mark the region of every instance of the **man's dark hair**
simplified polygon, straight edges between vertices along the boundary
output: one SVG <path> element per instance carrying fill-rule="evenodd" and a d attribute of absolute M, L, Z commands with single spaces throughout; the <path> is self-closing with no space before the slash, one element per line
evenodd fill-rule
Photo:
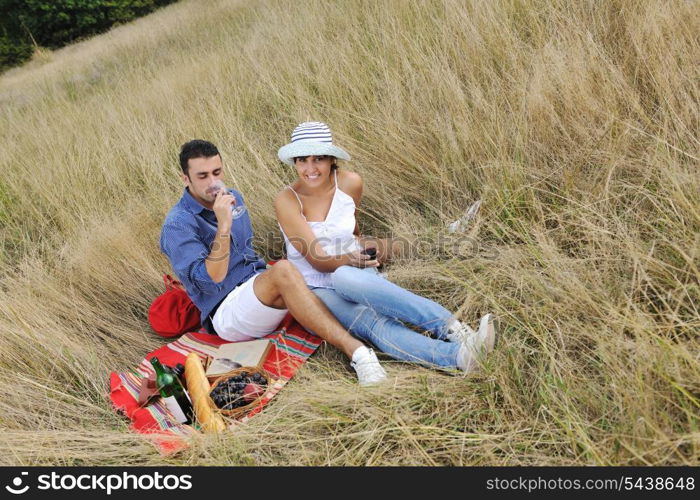
<path fill-rule="evenodd" d="M 195 158 L 209 158 L 220 154 L 216 146 L 208 141 L 195 139 L 182 145 L 179 157 L 180 164 L 182 171 L 185 175 L 188 175 L 189 166 L 188 161 Z"/>

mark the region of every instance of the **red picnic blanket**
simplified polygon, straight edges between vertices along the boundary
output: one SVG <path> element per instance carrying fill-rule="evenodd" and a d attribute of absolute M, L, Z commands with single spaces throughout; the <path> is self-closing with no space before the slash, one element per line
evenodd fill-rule
<path fill-rule="evenodd" d="M 149 359 L 155 355 L 164 364 L 174 366 L 178 363 L 185 363 L 186 355 L 195 351 L 204 361 L 207 356 L 213 356 L 220 345 L 228 342 L 217 336 L 202 331 L 187 333 L 176 340 L 157 349 L 148 354 L 135 370 L 120 373 L 112 372 L 110 376 L 110 398 L 115 409 L 131 419 L 131 429 L 137 432 L 150 435 L 155 445 L 163 455 L 169 455 L 187 447 L 187 437 L 200 431 L 196 427 L 177 423 L 160 399 L 155 402 L 140 408 L 137 402 L 143 378 L 154 373 Z M 231 423 L 230 428 L 260 412 L 292 377 L 296 371 L 316 349 L 323 340 L 305 330 L 288 314 L 278 330 L 266 337 L 272 341 L 272 345 L 264 361 L 263 368 L 277 381 L 266 393 L 260 403 L 237 421 L 226 421 Z"/>

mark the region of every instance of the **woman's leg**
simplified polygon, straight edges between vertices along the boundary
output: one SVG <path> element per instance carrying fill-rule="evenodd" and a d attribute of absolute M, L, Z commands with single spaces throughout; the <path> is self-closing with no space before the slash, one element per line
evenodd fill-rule
<path fill-rule="evenodd" d="M 397 320 L 379 313 L 370 307 L 347 300 L 332 289 L 324 288 L 313 288 L 312 292 L 316 294 L 343 326 L 352 334 L 363 340 L 369 341 L 381 351 L 396 359 L 406 361 L 419 363 L 435 367 L 450 368 L 457 368 L 460 354 L 460 344 L 434 339 L 411 330 Z"/>
<path fill-rule="evenodd" d="M 448 326 L 453 317 L 452 313 L 436 302 L 420 296 L 402 288 L 379 275 L 375 268 L 362 269 L 350 266 L 340 266 L 332 275 L 333 285 L 336 292 L 348 301 L 368 306 L 381 314 L 419 327 L 434 333 L 438 339 L 445 340 L 448 332 Z"/>

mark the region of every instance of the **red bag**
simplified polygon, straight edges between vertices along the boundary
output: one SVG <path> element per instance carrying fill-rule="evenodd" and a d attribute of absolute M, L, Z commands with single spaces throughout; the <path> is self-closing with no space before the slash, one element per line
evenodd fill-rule
<path fill-rule="evenodd" d="M 164 279 L 166 291 L 155 299 L 149 309 L 148 315 L 151 326 L 155 332 L 164 337 L 172 337 L 199 330 L 200 326 L 200 311 L 191 300 L 187 294 L 182 283 L 165 274 Z"/>

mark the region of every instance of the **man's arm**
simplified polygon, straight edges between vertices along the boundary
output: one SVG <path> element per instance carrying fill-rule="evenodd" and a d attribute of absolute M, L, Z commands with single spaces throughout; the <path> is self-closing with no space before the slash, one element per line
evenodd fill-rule
<path fill-rule="evenodd" d="M 208 274 L 215 283 L 220 283 L 226 278 L 228 271 L 228 267 L 230 255 L 231 228 L 218 226 L 217 232 L 211 247 L 211 251 L 205 260 L 205 267 Z"/>
<path fill-rule="evenodd" d="M 232 225 L 231 207 L 235 202 L 234 196 L 220 191 L 214 203 L 214 210 L 217 217 L 217 232 L 210 248 L 205 245 L 197 231 L 196 227 L 192 227 L 185 221 L 174 220 L 165 223 L 161 235 L 161 249 L 168 257 L 172 266 L 180 281 L 193 287 L 203 294 L 215 294 L 221 290 L 221 284 L 227 276 L 230 252 L 230 233 Z"/>
<path fill-rule="evenodd" d="M 220 292 L 221 285 L 217 282 L 213 281 L 206 267 L 206 262 L 211 252 L 197 233 L 196 229 L 187 225 L 184 221 L 170 221 L 164 225 L 161 235 L 161 249 L 167 256 L 174 271 L 178 278 L 188 289 L 193 288 L 201 293 L 210 295 Z"/>

